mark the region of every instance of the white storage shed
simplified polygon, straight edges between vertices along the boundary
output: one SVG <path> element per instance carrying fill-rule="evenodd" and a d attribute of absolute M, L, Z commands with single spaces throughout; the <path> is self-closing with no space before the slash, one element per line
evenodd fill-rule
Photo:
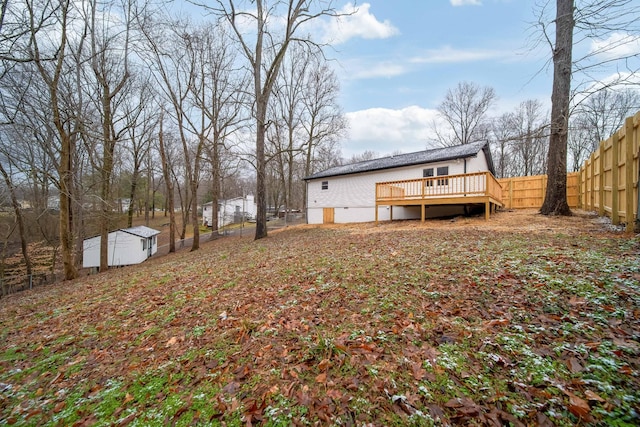
<path fill-rule="evenodd" d="M 108 266 L 121 266 L 138 264 L 144 261 L 156 253 L 158 248 L 157 241 L 157 236 L 160 231 L 144 226 L 138 226 L 129 228 L 116 230 L 109 233 L 108 238 Z M 83 268 L 100 267 L 100 249 L 101 235 L 83 240 Z"/>

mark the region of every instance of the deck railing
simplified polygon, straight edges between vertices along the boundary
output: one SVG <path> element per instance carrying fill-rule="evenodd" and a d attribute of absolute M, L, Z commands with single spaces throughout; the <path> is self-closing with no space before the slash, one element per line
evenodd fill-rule
<path fill-rule="evenodd" d="M 402 201 L 447 198 L 478 197 L 489 197 L 501 204 L 502 198 L 502 187 L 494 176 L 489 171 L 465 174 L 449 175 L 408 180 L 395 181 L 376 183 L 376 202 L 381 203 L 395 201 Z"/>

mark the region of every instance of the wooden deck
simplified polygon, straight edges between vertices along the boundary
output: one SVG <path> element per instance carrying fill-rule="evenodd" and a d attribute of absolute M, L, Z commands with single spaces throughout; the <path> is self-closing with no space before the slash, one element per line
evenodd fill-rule
<path fill-rule="evenodd" d="M 502 187 L 490 171 L 473 173 L 432 177 L 419 179 L 376 183 L 376 198 L 375 221 L 378 222 L 378 206 L 421 206 L 421 221 L 425 221 L 425 207 L 439 205 L 472 205 L 483 204 L 485 208 L 485 219 L 489 219 L 490 213 L 498 207 L 502 207 Z"/>

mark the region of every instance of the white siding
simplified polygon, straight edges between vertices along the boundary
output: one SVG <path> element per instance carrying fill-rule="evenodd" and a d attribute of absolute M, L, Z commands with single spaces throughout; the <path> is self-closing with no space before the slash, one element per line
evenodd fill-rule
<path fill-rule="evenodd" d="M 248 195 L 243 199 L 242 197 L 228 200 L 221 200 L 220 202 L 218 214 L 218 228 L 233 223 L 236 211 L 243 212 L 247 212 L 251 217 L 255 217 L 257 213 L 257 207 L 253 195 Z M 206 221 L 207 225 L 212 225 L 212 204 L 210 202 L 203 205 L 203 225 Z"/>
<path fill-rule="evenodd" d="M 336 223 L 366 222 L 375 221 L 375 183 L 381 182 L 423 178 L 423 169 L 434 168 L 434 172 L 440 167 L 449 166 L 449 175 L 487 171 L 488 165 L 483 150 L 475 157 L 466 158 L 466 172 L 465 169 L 465 159 L 425 164 L 356 174 L 314 179 L 308 182 L 308 223 L 313 224 L 323 223 L 323 208 L 334 208 L 334 219 Z M 411 219 L 420 218 L 420 207 L 407 207 L 393 206 L 393 219 Z M 379 220 L 390 220 L 390 208 L 382 205 L 379 209 Z M 431 207 L 432 216 L 439 215 L 438 209 Z M 322 182 L 328 182 L 327 190 L 322 189 Z"/>
<path fill-rule="evenodd" d="M 145 250 L 143 240 L 147 245 L 151 244 L 151 256 L 157 252 L 157 236 L 150 238 L 145 238 L 118 230 L 113 232 L 109 233 L 108 254 L 108 266 L 120 266 L 137 264 L 145 261 L 148 257 L 148 246 Z M 101 237 L 97 236 L 83 241 L 83 268 L 100 267 L 100 245 Z"/>

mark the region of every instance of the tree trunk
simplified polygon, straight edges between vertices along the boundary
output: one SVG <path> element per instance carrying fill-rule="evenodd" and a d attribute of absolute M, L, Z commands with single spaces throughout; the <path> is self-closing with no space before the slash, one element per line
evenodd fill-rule
<path fill-rule="evenodd" d="M 166 208 L 169 212 L 170 221 L 169 226 L 169 252 L 172 253 L 176 251 L 175 244 L 176 227 L 175 220 L 174 198 L 173 185 L 171 179 L 171 175 L 168 164 L 166 152 L 164 144 L 162 124 L 162 118 L 160 119 L 159 144 L 159 148 L 161 159 L 163 176 L 166 188 Z"/>
<path fill-rule="evenodd" d="M 60 194 L 60 207 L 59 230 L 61 251 L 65 280 L 69 280 L 77 278 L 78 272 L 74 262 L 73 251 L 72 213 L 71 202 L 72 179 L 71 164 L 72 143 L 69 136 L 63 130 L 59 132 L 61 140 L 60 162 L 58 171 L 60 182 L 59 188 Z M 61 122 L 60 118 L 54 113 L 54 122 Z M 62 123 L 59 128 L 63 128 Z"/>
<path fill-rule="evenodd" d="M 212 156 L 213 177 L 212 194 L 212 213 L 211 226 L 212 228 L 211 239 L 216 238 L 218 233 L 218 223 L 219 209 L 218 205 L 220 197 L 221 182 L 220 165 L 220 147 L 218 142 L 219 136 L 214 133 L 214 140 Z"/>
<path fill-rule="evenodd" d="M 194 172 L 191 182 L 191 187 L 192 197 L 191 206 L 192 212 L 191 212 L 193 224 L 193 237 L 191 251 L 199 250 L 199 240 L 200 234 L 199 232 L 200 224 L 198 220 L 197 197 L 197 193 L 198 185 L 197 178 Z M 199 167 L 198 161 L 195 162 L 195 168 Z"/>
<path fill-rule="evenodd" d="M 132 181 L 130 189 L 129 201 L 128 212 L 128 227 L 132 227 L 133 223 L 134 204 L 138 178 L 139 173 L 136 167 L 133 173 L 132 177 Z M 146 215 L 147 223 L 148 226 L 148 212 Z"/>
<path fill-rule="evenodd" d="M 556 42 L 553 56 L 554 72 L 552 100 L 551 127 L 547 166 L 548 183 L 544 202 L 540 212 L 545 215 L 571 215 L 567 200 L 567 152 L 568 126 L 571 80 L 574 17 L 574 0 L 557 0 L 556 29 Z"/>
<path fill-rule="evenodd" d="M 267 102 L 263 97 L 257 97 L 257 124 L 256 147 L 256 170 L 257 174 L 256 199 L 257 208 L 256 221 L 256 227 L 255 240 L 267 237 L 267 232 L 266 209 L 267 205 L 266 192 L 266 170 L 265 147 L 265 126 Z"/>
<path fill-rule="evenodd" d="M 21 245 L 21 249 L 25 263 L 27 275 L 30 276 L 32 273 L 32 263 L 28 253 L 24 221 L 20 205 L 16 196 L 15 188 L 8 174 L 0 162 L 0 171 L 5 181 L 6 186 L 9 191 L 13 209 L 18 227 Z"/>

